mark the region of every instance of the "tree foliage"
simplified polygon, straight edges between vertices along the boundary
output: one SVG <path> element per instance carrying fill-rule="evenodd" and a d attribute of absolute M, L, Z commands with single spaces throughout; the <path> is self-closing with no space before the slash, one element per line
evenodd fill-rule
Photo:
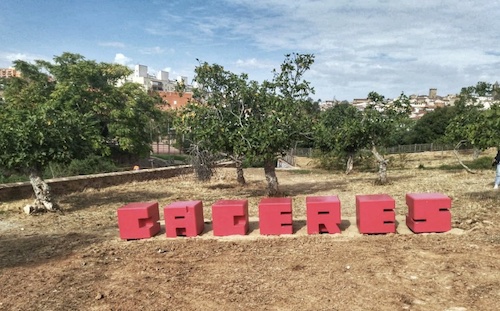
<path fill-rule="evenodd" d="M 18 60 L 14 62 L 16 70 L 21 72 L 23 76 L 10 78 L 4 81 L 4 92 L 5 102 L 0 108 L 0 164 L 5 168 L 19 171 L 29 174 L 31 181 L 38 180 L 46 190 L 44 208 L 52 209 L 48 187 L 41 179 L 40 174 L 43 168 L 50 162 L 67 163 L 74 159 L 83 158 L 91 154 L 109 155 L 113 147 L 136 154 L 146 154 L 150 149 L 152 120 L 160 119 L 160 112 L 155 105 L 160 102 L 159 97 L 150 96 L 137 84 L 126 83 L 117 87 L 117 82 L 131 73 L 128 68 L 117 64 L 97 63 L 77 54 L 66 53 L 55 57 L 53 62 L 39 61 L 32 63 Z M 41 187 L 34 185 L 35 194 Z"/>
<path fill-rule="evenodd" d="M 497 105 L 494 105 L 488 109 L 484 109 L 483 105 L 477 102 L 480 96 L 493 96 L 494 89 L 491 84 L 484 82 L 478 82 L 476 86 L 463 87 L 456 102 L 455 101 L 456 114 L 446 128 L 446 137 L 448 141 L 455 143 L 463 141 L 468 143 L 479 150 L 485 149 L 498 144 L 498 139 L 494 136 L 488 136 L 499 132 L 495 126 L 498 122 L 495 119 L 497 111 Z"/>
<path fill-rule="evenodd" d="M 371 149 L 372 153 L 375 157 L 379 165 L 379 176 L 376 183 L 383 184 L 387 183 L 387 176 L 386 174 L 388 161 L 378 152 L 378 147 L 387 147 L 394 142 L 395 132 L 399 136 L 407 130 L 405 126 L 409 117 L 410 109 L 410 105 L 409 98 L 403 93 L 396 99 L 391 102 L 387 101 L 384 96 L 373 91 L 368 94 L 368 98 L 371 102 L 363 111 L 362 126 L 367 148 Z"/>
<path fill-rule="evenodd" d="M 315 130 L 315 146 L 328 157 L 331 155 L 347 160 L 346 174 L 352 170 L 353 160 L 356 153 L 362 148 L 366 147 L 367 143 L 367 138 L 362 127 L 363 115 L 360 110 L 346 102 L 339 104 L 327 109 L 320 114 L 320 118 Z"/>
<path fill-rule="evenodd" d="M 435 142 L 441 143 L 445 141 L 445 137 L 446 129 L 455 116 L 457 109 L 453 106 L 446 106 L 444 107 L 438 107 L 433 111 L 428 112 L 417 121 L 409 134 L 408 144 L 436 143 Z"/>
<path fill-rule="evenodd" d="M 197 86 L 194 90 L 193 98 L 183 110 L 176 126 L 183 132 L 193 145 L 191 149 L 199 151 L 203 150 L 215 154 L 222 154 L 233 159 L 237 163 L 238 173 L 238 180 L 241 184 L 245 183 L 242 167 L 243 156 L 247 150 L 247 142 L 244 136 L 244 131 L 248 125 L 248 116 L 251 108 L 252 91 L 245 74 L 237 75 L 226 70 L 218 64 L 210 65 L 205 62 L 195 68 L 195 81 Z"/>
<path fill-rule="evenodd" d="M 295 142 L 311 136 L 310 121 L 306 121 L 304 114 L 315 109 L 309 97 L 313 90 L 309 83 L 302 78 L 313 63 L 315 56 L 307 54 L 288 54 L 279 70 L 273 70 L 273 80 L 260 83 L 249 80 L 246 74 L 237 75 L 225 70 L 221 65 L 202 63 L 195 69 L 195 81 L 198 87 L 193 96 L 193 100 L 182 113 L 179 127 L 197 143 L 211 150 L 231 154 L 235 160 L 244 156 L 252 161 L 262 161 L 268 183 L 268 193 L 275 196 L 278 192 L 278 184 L 275 172 L 276 158 L 283 152 L 290 148 Z"/>
<path fill-rule="evenodd" d="M 348 156 L 347 168 L 346 172 L 350 171 L 352 163 L 352 156 L 361 149 L 370 149 L 379 163 L 379 183 L 386 183 L 386 174 L 385 174 L 387 162 L 377 150 L 378 147 L 387 147 L 408 131 L 410 105 L 408 97 L 403 93 L 395 100 L 391 102 L 387 101 L 384 96 L 375 92 L 369 92 L 368 97 L 370 104 L 363 110 L 359 110 L 347 103 L 338 105 L 326 110 L 321 114 L 320 123 L 316 128 L 316 145 L 324 152 L 335 152 L 338 154 Z"/>

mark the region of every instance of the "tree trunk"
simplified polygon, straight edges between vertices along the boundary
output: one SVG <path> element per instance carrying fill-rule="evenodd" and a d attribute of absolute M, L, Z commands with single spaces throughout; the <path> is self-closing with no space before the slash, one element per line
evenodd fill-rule
<path fill-rule="evenodd" d="M 56 205 L 52 201 L 49 185 L 42 179 L 40 171 L 36 169 L 32 169 L 30 173 L 29 177 L 35 196 L 35 200 L 33 205 L 27 205 L 25 208 L 25 212 L 29 214 L 40 212 L 51 211 L 57 211 L 58 209 Z"/>
<path fill-rule="evenodd" d="M 477 160 L 478 159 L 480 154 L 481 154 L 481 150 L 477 148 L 474 148 L 473 151 L 473 160 Z"/>
<path fill-rule="evenodd" d="M 354 155 L 353 153 L 349 153 L 348 156 L 346 167 L 346 175 L 348 175 L 353 169 L 353 161 Z"/>
<path fill-rule="evenodd" d="M 279 192 L 278 185 L 278 180 L 276 174 L 275 167 L 275 163 L 274 159 L 272 160 L 266 160 L 264 163 L 264 167 L 265 175 L 267 183 L 267 191 L 269 196 L 277 196 Z"/>
<path fill-rule="evenodd" d="M 386 184 L 388 182 L 387 175 L 387 160 L 383 158 L 383 156 L 379 154 L 375 146 L 373 146 L 371 151 L 375 157 L 378 162 L 379 168 L 379 173 L 378 171 L 379 176 L 376 182 L 377 184 L 382 185 Z"/>
<path fill-rule="evenodd" d="M 235 161 L 237 176 L 237 180 L 238 184 L 243 186 L 244 184 L 245 186 L 246 182 L 244 175 L 242 160 L 240 159 L 236 159 Z"/>
<path fill-rule="evenodd" d="M 459 156 L 458 151 L 461 145 L 467 141 L 460 141 L 455 147 L 453 151 L 453 152 L 461 166 L 468 172 L 474 174 L 477 172 L 471 170 L 469 167 L 462 162 Z"/>

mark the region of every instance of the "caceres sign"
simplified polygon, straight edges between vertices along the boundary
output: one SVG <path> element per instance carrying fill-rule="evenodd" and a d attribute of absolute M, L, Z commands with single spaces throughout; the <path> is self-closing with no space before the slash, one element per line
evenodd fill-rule
<path fill-rule="evenodd" d="M 408 210 L 406 217 L 406 223 L 409 229 L 416 233 L 445 232 L 451 230 L 451 200 L 448 196 L 438 193 L 407 193 L 406 198 L 406 203 Z M 395 206 L 395 200 L 387 194 L 376 194 L 372 195 L 356 195 L 356 225 L 361 234 L 373 234 L 396 233 Z M 120 238 L 126 240 L 151 238 L 160 232 L 159 206 L 157 202 L 134 202 L 118 208 L 117 213 Z M 199 200 L 175 202 L 163 207 L 166 236 L 170 238 L 182 236 L 191 237 L 199 235 L 204 231 L 203 203 Z M 329 196 L 312 196 L 306 197 L 307 234 L 314 234 L 325 233 L 330 234 L 341 233 L 340 227 L 341 219 L 341 203 L 337 195 Z M 214 236 L 245 235 L 249 232 L 248 200 L 219 200 L 212 205 L 212 226 Z M 262 198 L 258 205 L 259 227 L 260 235 L 270 235 L 293 234 L 292 198 Z"/>

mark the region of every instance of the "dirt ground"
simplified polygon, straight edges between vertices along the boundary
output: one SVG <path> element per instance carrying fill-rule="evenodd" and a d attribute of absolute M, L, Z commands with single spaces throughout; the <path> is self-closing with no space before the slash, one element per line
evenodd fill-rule
<path fill-rule="evenodd" d="M 500 310 L 500 192 L 493 190 L 493 169 L 470 174 L 462 170 L 448 171 L 432 169 L 433 164 L 453 160 L 450 155 L 435 153 L 394 159 L 389 171 L 390 185 L 374 186 L 375 173 L 371 172 L 355 172 L 349 176 L 312 169 L 309 161 L 302 159 L 307 169 L 277 171 L 283 195 L 293 198 L 294 235 L 261 236 L 258 229 L 257 208 L 259 200 L 264 196 L 265 182 L 262 169 L 248 169 L 244 172 L 249 185 L 241 187 L 236 184 L 233 169 L 221 169 L 210 183 L 198 183 L 190 176 L 180 176 L 173 179 L 132 183 L 104 189 L 93 189 L 58 197 L 65 214 L 52 213 L 36 216 L 23 215 L 21 208 L 30 201 L 0 202 L 0 310 L 442 310 L 453 311 L 476 310 Z M 119 239 L 116 211 L 123 204 L 140 201 L 158 201 L 162 217 L 162 207 L 175 201 L 203 200 L 206 229 L 201 236 L 194 238 L 166 238 L 163 220 L 161 233 L 151 239 L 127 241 Z M 402 220 L 406 213 L 405 194 L 412 192 L 440 192 L 452 198 L 452 231 L 439 234 L 412 234 Z M 355 195 L 385 193 L 395 198 L 399 233 L 384 235 L 360 235 L 355 224 Z M 252 226 L 248 235 L 217 238 L 211 232 L 211 206 L 217 199 L 248 199 Z M 342 234 L 306 235 L 305 198 L 311 195 L 338 195 L 341 201 L 342 215 Z"/>

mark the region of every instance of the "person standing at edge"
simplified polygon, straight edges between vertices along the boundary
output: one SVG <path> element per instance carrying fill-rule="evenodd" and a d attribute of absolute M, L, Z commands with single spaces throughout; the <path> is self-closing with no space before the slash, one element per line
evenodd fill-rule
<path fill-rule="evenodd" d="M 494 159 L 493 158 L 492 166 L 496 167 L 496 175 L 494 185 L 494 189 L 498 189 L 500 184 L 500 148 L 497 148 L 498 150 L 496 155 Z"/>

